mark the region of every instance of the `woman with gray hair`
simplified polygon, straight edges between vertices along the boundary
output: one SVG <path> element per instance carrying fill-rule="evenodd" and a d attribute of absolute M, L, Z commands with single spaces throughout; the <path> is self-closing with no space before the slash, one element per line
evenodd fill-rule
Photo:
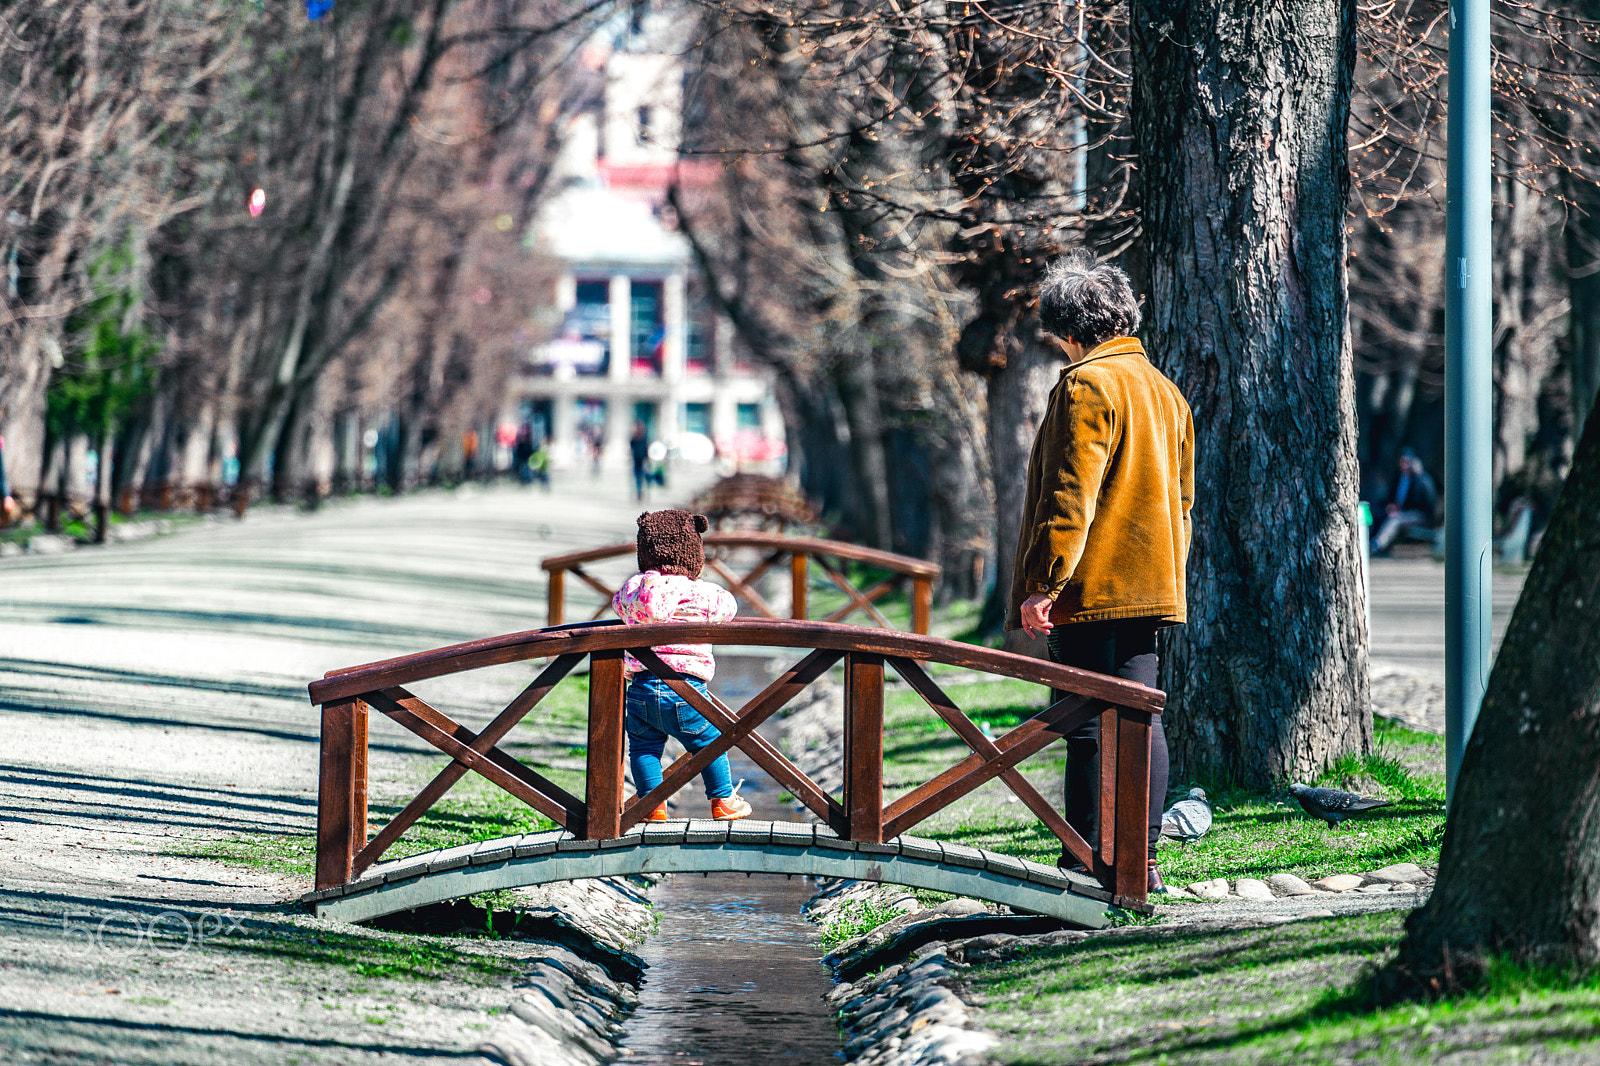
<path fill-rule="evenodd" d="M 1057 339 L 1068 362 L 1051 394 L 1032 449 L 1021 530 L 1014 567 L 1007 627 L 1045 636 L 1052 661 L 1155 686 L 1158 672 L 1157 631 L 1185 622 L 1185 564 L 1189 544 L 1194 470 L 1192 416 L 1181 391 L 1152 365 L 1134 334 L 1140 323 L 1139 307 L 1126 274 L 1081 250 L 1063 257 L 1048 268 L 1038 294 L 1042 328 Z M 1065 818 L 1088 842 L 1097 839 L 1099 807 L 1099 728 L 1097 719 L 1068 736 Z M 1164 891 L 1154 859 L 1168 778 L 1167 746 L 1158 716 L 1153 725 L 1150 767 L 1149 888 Z M 1062 863 L 1070 867 L 1077 862 L 1064 852 Z"/>

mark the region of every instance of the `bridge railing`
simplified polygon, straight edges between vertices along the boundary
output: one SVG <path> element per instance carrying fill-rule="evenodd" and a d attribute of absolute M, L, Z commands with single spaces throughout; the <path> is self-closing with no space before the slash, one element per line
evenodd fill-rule
<path fill-rule="evenodd" d="M 1150 724 L 1163 707 L 1164 693 L 1135 683 L 1010 653 L 919 635 L 819 622 L 739 620 L 719 625 L 594 623 L 505 635 L 333 672 L 309 686 L 312 702 L 322 707 L 316 886 L 319 890 L 349 883 L 369 867 L 471 769 L 578 837 L 597 840 L 616 839 L 693 778 L 716 756 L 737 747 L 844 839 L 873 845 L 892 839 L 996 777 L 1112 892 L 1114 900 L 1137 905 L 1145 902 Z M 624 796 L 624 653 L 631 653 L 720 729 L 721 738 L 696 754 L 685 753 L 664 770 L 662 785 L 641 797 Z M 558 683 L 587 659 L 590 667 L 584 796 L 574 795 L 496 746 Z M 841 795 L 831 796 L 755 730 L 825 673 L 842 664 L 844 679 L 844 771 Z M 896 798 L 886 798 L 883 778 L 885 668 L 897 673 L 972 752 L 947 770 Z M 1096 841 L 1084 841 L 1024 777 L 1017 764 L 1098 716 L 1101 730 L 1101 813 Z M 450 756 L 451 762 L 380 830 L 369 835 L 367 801 L 368 712 L 374 708 Z M 737 710 L 702 695 L 652 652 L 650 646 L 682 643 L 793 648 L 805 654 Z M 987 737 L 926 670 L 926 664 L 944 664 L 1034 682 L 1058 690 L 1053 703 L 998 737 Z M 537 677 L 482 729 L 475 731 L 430 706 L 404 687 L 418 681 L 537 658 L 549 660 Z"/>
<path fill-rule="evenodd" d="M 910 584 L 913 632 L 926 633 L 929 625 L 933 585 L 942 572 L 936 563 L 838 541 L 755 531 L 711 532 L 704 535 L 707 576 L 716 576 L 736 596 L 764 618 L 775 619 L 782 617 L 758 591 L 758 581 L 787 559 L 790 573 L 790 619 L 808 620 L 809 567 L 813 562 L 847 598 L 847 602 L 818 621 L 837 622 L 860 611 L 885 630 L 894 628 L 876 607 L 876 602 L 892 590 Z M 611 600 L 616 590 L 584 569 L 584 565 L 636 554 L 636 544 L 630 541 L 546 558 L 540 563 L 548 575 L 547 624 L 554 627 L 565 622 L 566 578 L 570 574 L 600 594 L 603 603 L 591 620 L 599 620 L 611 610 Z M 889 572 L 889 577 L 867 589 L 860 589 L 850 580 L 843 563 L 854 561 Z M 748 548 L 760 554 L 760 562 L 745 574 L 736 574 L 729 563 L 732 552 Z"/>

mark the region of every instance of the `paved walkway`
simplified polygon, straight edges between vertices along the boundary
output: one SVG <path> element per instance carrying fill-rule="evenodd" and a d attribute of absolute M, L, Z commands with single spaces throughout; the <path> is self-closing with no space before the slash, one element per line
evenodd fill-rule
<path fill-rule="evenodd" d="M 1371 678 L 1373 702 L 1376 712 L 1399 720 L 1412 727 L 1442 734 L 1445 730 L 1445 610 L 1444 565 L 1424 553 L 1371 560 Z M 1494 651 L 1498 650 L 1526 574 L 1526 567 L 1493 573 L 1491 638 Z"/>
<path fill-rule="evenodd" d="M 1379 558 L 1371 560 L 1372 606 L 1372 657 L 1375 662 L 1441 681 L 1444 677 L 1445 643 L 1445 565 L 1424 554 L 1401 557 Z M 1496 570 L 1492 578 L 1493 612 L 1491 629 L 1494 648 L 1498 648 L 1526 574 L 1525 568 Z"/>
<path fill-rule="evenodd" d="M 618 475 L 595 482 L 580 474 L 558 481 L 553 492 L 509 486 L 334 504 L 313 515 L 267 508 L 161 540 L 0 561 L 0 769 L 7 800 L 0 814 L 0 1061 L 19 1063 L 409 1062 L 469 1058 L 491 1011 L 505 1007 L 504 979 L 408 978 L 412 970 L 359 963 L 363 950 L 414 952 L 394 936 L 352 929 L 344 943 L 285 904 L 308 885 L 259 870 L 173 854 L 241 834 L 265 851 L 313 831 L 318 725 L 304 685 L 328 670 L 544 623 L 543 556 L 632 537 L 637 505 Z M 1426 689 L 1442 674 L 1442 568 L 1426 559 L 1377 560 L 1373 568 L 1375 662 Z M 397 730 L 374 731 L 373 789 L 415 780 L 413 752 L 431 750 Z M 1497 620 L 1504 619 L 1514 579 L 1497 579 Z M 466 952 L 514 954 L 514 945 L 475 942 Z M 674 503 L 696 486 L 676 487 L 653 505 Z"/>

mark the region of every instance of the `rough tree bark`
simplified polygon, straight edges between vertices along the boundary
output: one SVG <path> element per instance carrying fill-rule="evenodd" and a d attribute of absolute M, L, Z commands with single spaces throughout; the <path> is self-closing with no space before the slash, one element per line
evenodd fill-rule
<path fill-rule="evenodd" d="M 1032 287 L 995 284 L 980 289 L 980 315 L 963 336 L 963 365 L 975 370 L 978 356 L 989 354 L 992 362 L 985 372 L 987 428 L 995 514 L 995 572 L 979 628 L 996 630 L 1004 621 L 1015 553 L 1020 534 L 1026 486 L 1024 477 L 1035 434 L 1063 362 L 1059 354 L 1041 341 L 1035 305 L 1008 294 L 1031 291 Z M 1046 657 L 1042 642 L 1018 630 L 1003 634 L 1006 649 Z M 993 343 L 980 349 L 974 338 L 986 332 L 984 318 L 990 304 L 1003 302 L 1004 327 L 993 330 Z M 991 263 L 997 276 L 1011 277 L 1002 265 L 1019 265 L 1015 257 L 1009 264 Z M 1003 351 L 1003 357 L 994 358 L 995 350 Z"/>
<path fill-rule="evenodd" d="M 1465 750 L 1449 814 L 1437 882 L 1427 904 L 1410 917 L 1401 953 L 1380 984 L 1391 994 L 1436 994 L 1470 981 L 1487 951 L 1547 965 L 1600 966 L 1600 415 L 1591 410 L 1582 439 L 1496 658 L 1476 725 Z"/>
<path fill-rule="evenodd" d="M 1354 0 L 1133 0 L 1130 9 L 1134 88 L 1133 127 L 1141 167 L 1151 312 L 1146 334 L 1152 357 L 1190 398 L 1197 430 L 1197 493 L 1189 567 L 1189 623 L 1167 638 L 1162 681 L 1169 694 L 1168 732 L 1177 776 L 1233 779 L 1255 785 L 1311 775 L 1340 753 L 1370 750 L 1372 735 L 1358 540 L 1353 380 L 1346 323 L 1345 215 L 1349 184 L 1345 144 L 1356 39 Z"/>
<path fill-rule="evenodd" d="M 1570 365 L 1574 426 L 1584 425 L 1600 385 L 1600 189 L 1569 175 L 1565 182 L 1565 191 L 1577 207 L 1565 228 L 1568 281 L 1572 313 Z M 1596 158 L 1596 166 L 1600 170 L 1600 152 L 1591 151 L 1585 153 Z"/>

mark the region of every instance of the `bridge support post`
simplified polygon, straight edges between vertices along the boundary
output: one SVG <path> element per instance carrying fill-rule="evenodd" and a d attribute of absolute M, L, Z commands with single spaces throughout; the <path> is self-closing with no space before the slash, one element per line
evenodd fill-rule
<path fill-rule="evenodd" d="M 808 568 L 809 556 L 803 552 L 796 550 L 790 556 L 791 580 L 791 618 L 804 621 L 808 616 L 807 596 L 808 592 Z"/>
<path fill-rule="evenodd" d="M 1149 774 L 1151 730 L 1148 715 L 1120 707 L 1115 709 L 1116 717 L 1115 749 L 1117 765 L 1115 818 L 1114 903 L 1144 904 L 1148 898 L 1147 868 L 1149 800 Z"/>
<path fill-rule="evenodd" d="M 579 835 L 591 839 L 611 839 L 621 836 L 621 814 L 623 797 L 624 713 L 623 651 L 595 651 L 591 656 L 587 765 L 586 770 L 586 823 Z"/>
<path fill-rule="evenodd" d="M 912 623 L 912 631 L 919 634 L 927 634 L 930 628 L 932 600 L 932 581 L 930 577 L 920 575 L 913 578 Z"/>
<path fill-rule="evenodd" d="M 319 784 L 316 877 L 315 884 L 320 889 L 341 885 L 351 880 L 354 856 L 365 843 L 367 834 L 367 797 L 368 705 L 358 698 L 325 703 L 322 709 Z"/>
<path fill-rule="evenodd" d="M 883 809 L 883 698 L 884 665 L 882 656 L 853 653 L 847 654 L 845 666 L 845 807 L 848 823 L 846 837 L 857 842 L 882 843 L 884 830 Z"/>
<path fill-rule="evenodd" d="M 564 614 L 564 588 L 565 570 L 551 570 L 547 576 L 547 615 L 546 626 L 557 626 L 563 624 Z"/>

